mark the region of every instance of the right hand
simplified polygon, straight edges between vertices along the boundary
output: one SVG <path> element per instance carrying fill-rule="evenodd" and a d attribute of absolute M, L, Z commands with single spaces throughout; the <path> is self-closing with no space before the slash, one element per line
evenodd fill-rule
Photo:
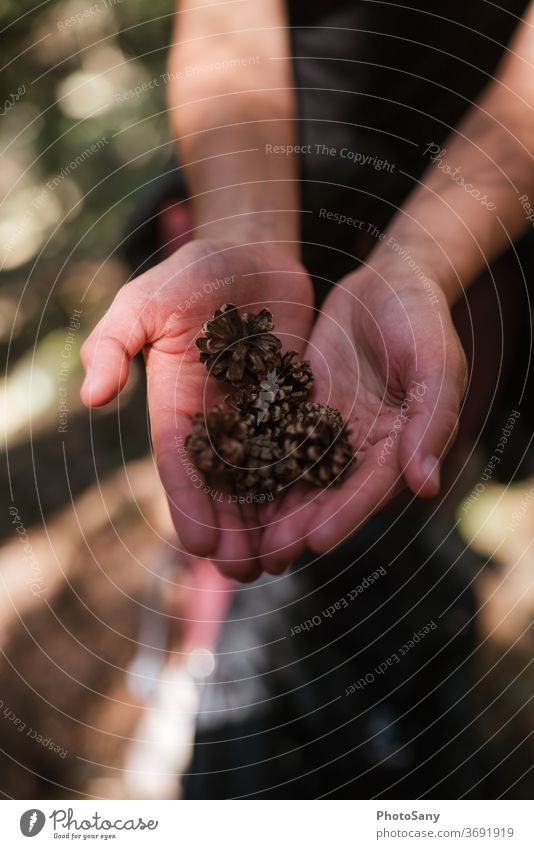
<path fill-rule="evenodd" d="M 187 244 L 166 260 L 122 288 L 105 314 L 83 345 L 81 353 L 86 375 L 81 394 L 84 403 L 91 408 L 107 404 L 120 392 L 127 380 L 130 360 L 143 349 L 145 355 L 152 440 L 157 467 L 167 494 L 172 518 L 181 542 L 187 551 L 196 555 L 212 557 L 224 575 L 242 580 L 254 580 L 261 572 L 257 557 L 261 530 L 256 510 L 214 499 L 201 487 L 195 486 L 178 450 L 191 430 L 193 415 L 219 402 L 230 392 L 228 384 L 210 378 L 194 343 L 202 326 L 225 301 L 233 303 L 252 312 L 267 306 L 273 313 L 276 334 L 281 337 L 284 350 L 291 349 L 303 352 L 313 321 L 313 299 L 311 281 L 301 264 L 268 244 L 248 245 L 198 240 Z"/>

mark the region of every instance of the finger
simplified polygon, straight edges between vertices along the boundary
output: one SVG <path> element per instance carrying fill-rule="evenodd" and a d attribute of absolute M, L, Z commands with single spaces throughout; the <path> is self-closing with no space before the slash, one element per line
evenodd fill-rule
<path fill-rule="evenodd" d="M 271 574 L 280 574 L 306 549 L 306 531 L 318 494 L 316 490 L 311 490 L 304 485 L 296 485 L 280 502 L 275 513 L 270 516 L 270 520 L 262 536 L 260 551 L 261 563 L 265 571 Z"/>
<path fill-rule="evenodd" d="M 453 444 L 457 432 L 461 401 L 465 384 L 465 360 L 461 351 L 452 351 L 444 360 L 442 370 L 431 371 L 409 383 L 407 391 L 407 400 L 409 404 L 408 420 L 401 435 L 399 443 L 399 458 L 406 482 L 413 492 L 424 497 L 434 497 L 440 490 L 440 466 L 447 452 Z"/>
<path fill-rule="evenodd" d="M 206 491 L 205 483 L 201 474 L 195 470 L 184 447 L 185 439 L 191 428 L 191 422 L 188 416 L 177 413 L 175 409 L 165 408 L 160 405 L 151 422 L 152 439 L 158 472 L 167 495 L 172 520 L 180 540 L 186 550 L 197 556 L 209 556 L 215 551 L 219 538 L 212 502 Z"/>
<path fill-rule="evenodd" d="M 139 290 L 133 282 L 119 292 L 108 311 L 83 344 L 80 354 L 86 375 L 81 391 L 81 397 L 84 404 L 91 407 L 104 405 L 110 401 L 123 389 L 128 377 L 130 360 L 142 349 L 148 339 L 144 324 L 146 320 L 139 302 Z"/>
<path fill-rule="evenodd" d="M 249 582 L 257 579 L 261 573 L 261 569 L 253 552 L 247 526 L 237 504 L 228 502 L 226 494 L 221 493 L 223 500 L 214 501 L 215 507 L 216 521 L 219 532 L 218 544 L 212 558 L 220 572 L 226 577 L 243 582 Z"/>
<path fill-rule="evenodd" d="M 239 508 L 244 524 L 248 530 L 248 536 L 250 543 L 251 550 L 256 558 L 258 558 L 261 539 L 264 527 L 260 517 L 257 503 L 253 501 L 247 501 L 239 504 Z"/>
<path fill-rule="evenodd" d="M 313 515 L 310 516 L 307 531 L 307 545 L 314 553 L 325 553 L 339 544 L 352 534 L 403 487 L 400 469 L 393 463 L 382 466 L 378 463 L 380 452 L 379 446 L 375 446 L 345 482 L 338 487 L 332 487 L 321 494 L 314 507 Z"/>

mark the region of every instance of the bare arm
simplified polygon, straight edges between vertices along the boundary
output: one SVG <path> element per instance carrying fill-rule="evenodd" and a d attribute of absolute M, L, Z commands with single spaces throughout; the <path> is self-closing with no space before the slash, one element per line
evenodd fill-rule
<path fill-rule="evenodd" d="M 403 246 L 430 278 L 437 279 L 451 305 L 461 295 L 462 287 L 469 285 L 486 265 L 494 259 L 529 226 L 524 195 L 534 199 L 534 5 L 532 2 L 493 80 L 441 148 L 429 139 L 426 154 L 431 162 L 421 182 L 390 225 L 386 238 L 375 252 L 370 263 L 378 268 L 391 265 L 387 242 L 391 235 Z"/>
<path fill-rule="evenodd" d="M 288 155 L 269 153 L 269 145 L 280 145 L 291 151 L 296 144 L 294 119 L 295 109 L 284 0 L 231 0 L 221 3 L 189 0 L 186 11 L 179 8 L 169 64 L 169 99 L 170 117 L 192 197 L 197 237 L 241 242 L 274 240 L 285 242 L 285 250 L 298 257 L 298 215 L 297 158 L 295 152 Z"/>

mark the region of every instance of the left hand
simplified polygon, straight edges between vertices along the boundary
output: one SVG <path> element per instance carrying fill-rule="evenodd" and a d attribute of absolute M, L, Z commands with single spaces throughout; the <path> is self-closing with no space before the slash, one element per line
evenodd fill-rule
<path fill-rule="evenodd" d="M 314 327 L 305 356 L 311 361 L 315 377 L 314 400 L 338 408 L 346 419 L 355 456 L 354 463 L 341 484 L 320 491 L 299 484 L 290 491 L 273 511 L 261 542 L 262 565 L 268 572 L 279 573 L 307 547 L 316 552 L 326 552 L 340 543 L 406 485 L 417 495 L 433 498 L 439 491 L 440 465 L 456 434 L 461 402 L 466 384 L 466 361 L 444 296 L 437 283 L 424 284 L 396 264 L 378 273 L 366 267 L 345 278 L 331 292 Z"/>

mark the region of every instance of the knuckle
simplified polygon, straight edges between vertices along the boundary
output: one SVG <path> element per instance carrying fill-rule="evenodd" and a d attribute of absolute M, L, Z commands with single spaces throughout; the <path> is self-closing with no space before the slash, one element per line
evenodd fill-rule
<path fill-rule="evenodd" d="M 93 333 L 91 333 L 84 341 L 81 346 L 80 351 L 80 359 L 84 366 L 86 366 L 90 363 L 93 347 Z"/>
<path fill-rule="evenodd" d="M 129 314 L 138 315 L 142 314 L 150 303 L 151 299 L 151 294 L 147 289 L 146 285 L 140 278 L 121 287 L 117 293 L 109 309 L 104 318 L 115 315 L 117 310 L 122 314 L 126 309 Z"/>

